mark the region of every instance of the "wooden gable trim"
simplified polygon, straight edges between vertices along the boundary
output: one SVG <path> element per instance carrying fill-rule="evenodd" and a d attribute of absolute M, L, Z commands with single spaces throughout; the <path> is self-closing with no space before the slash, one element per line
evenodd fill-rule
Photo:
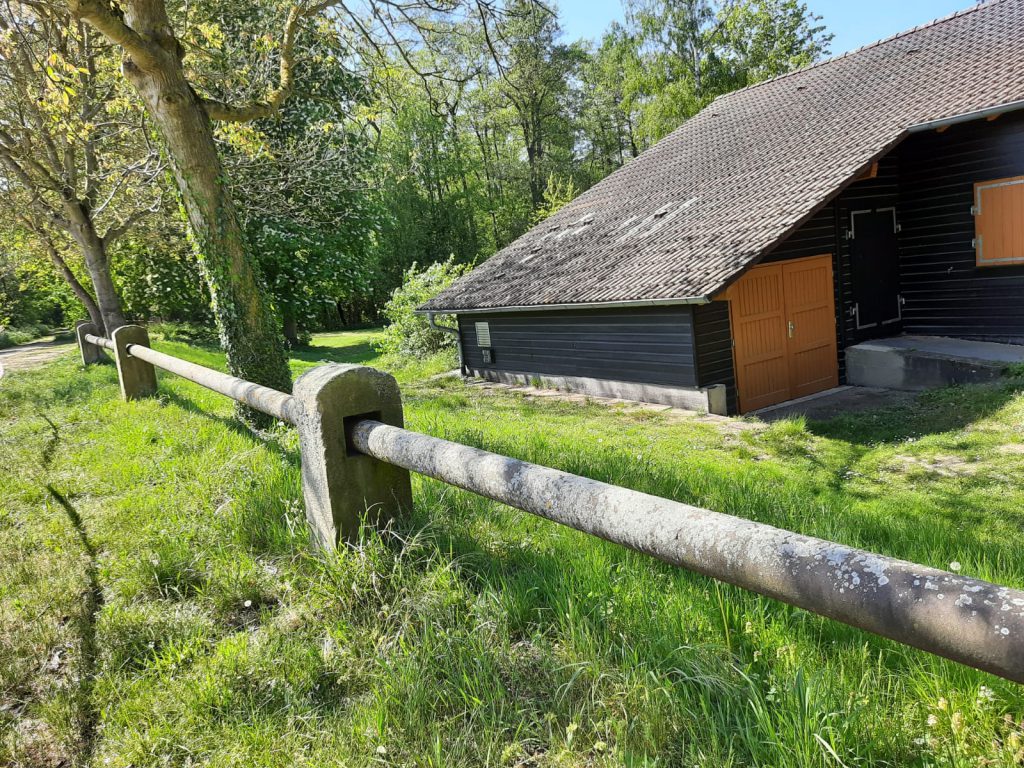
<path fill-rule="evenodd" d="M 873 179 L 877 178 L 879 171 L 879 161 L 872 162 L 869 168 L 854 180 L 859 181 Z"/>

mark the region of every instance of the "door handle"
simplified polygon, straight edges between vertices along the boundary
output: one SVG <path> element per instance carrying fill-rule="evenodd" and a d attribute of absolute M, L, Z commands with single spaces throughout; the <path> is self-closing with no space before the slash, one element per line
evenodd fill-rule
<path fill-rule="evenodd" d="M 787 324 L 788 328 L 788 338 L 792 339 L 794 336 L 795 328 L 795 324 L 790 320 Z"/>

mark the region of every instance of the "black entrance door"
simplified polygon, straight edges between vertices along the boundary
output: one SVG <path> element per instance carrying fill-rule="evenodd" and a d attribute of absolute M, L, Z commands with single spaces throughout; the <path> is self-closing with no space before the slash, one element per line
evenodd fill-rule
<path fill-rule="evenodd" d="M 897 333 L 902 315 L 896 213 L 894 207 L 851 212 L 850 250 L 853 290 L 853 315 L 859 339 Z"/>

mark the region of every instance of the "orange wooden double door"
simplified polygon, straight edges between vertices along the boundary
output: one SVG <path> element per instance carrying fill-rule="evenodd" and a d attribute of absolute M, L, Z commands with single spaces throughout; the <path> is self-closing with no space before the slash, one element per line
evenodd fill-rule
<path fill-rule="evenodd" d="M 832 255 L 824 255 L 754 267 L 727 290 L 734 347 L 734 357 L 740 412 L 748 412 L 838 386 L 838 364 Z"/>

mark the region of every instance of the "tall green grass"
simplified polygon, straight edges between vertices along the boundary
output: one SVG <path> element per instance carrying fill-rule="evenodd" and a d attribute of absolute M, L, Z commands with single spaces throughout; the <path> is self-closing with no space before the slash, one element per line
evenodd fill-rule
<path fill-rule="evenodd" d="M 360 544 L 326 558 L 310 554 L 303 517 L 295 435 L 287 429 L 262 443 L 232 423 L 230 402 L 173 377 L 161 375 L 159 399 L 122 404 L 110 366 L 81 371 L 69 361 L 5 380 L 0 390 L 0 465 L 9 469 L 0 502 L 0 764 L 64 759 L 97 765 L 736 766 L 1019 766 L 1024 700 L 1020 687 L 660 563 L 424 478 L 414 479 L 415 513 L 384 532 L 365 531 Z M 449 359 L 414 365 L 375 359 L 365 336 L 334 335 L 292 363 L 298 373 L 322 359 L 390 365 L 404 383 L 408 424 L 413 429 L 695 504 L 924 563 L 1024 587 L 1022 382 L 933 392 L 906 410 L 851 416 L 826 424 L 786 422 L 765 428 L 722 428 L 717 421 L 497 394 L 452 380 L 424 378 L 453 364 Z M 95 554 L 91 557 L 47 485 L 62 493 L 81 520 Z M 219 366 L 217 354 L 166 342 L 165 349 Z M 102 588 L 102 605 L 85 608 L 90 567 Z M 82 654 L 82 637 L 95 636 L 95 654 Z"/>

